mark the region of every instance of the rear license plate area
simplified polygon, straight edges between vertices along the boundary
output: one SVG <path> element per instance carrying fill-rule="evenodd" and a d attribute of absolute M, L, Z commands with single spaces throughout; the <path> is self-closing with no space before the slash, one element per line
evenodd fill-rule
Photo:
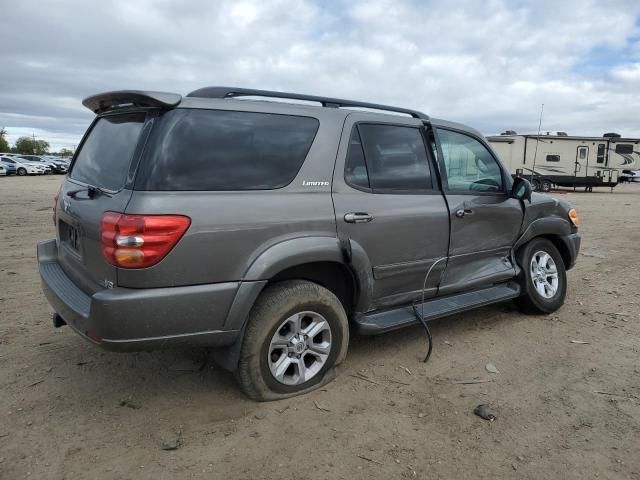
<path fill-rule="evenodd" d="M 79 252 L 80 250 L 80 245 L 79 234 L 78 229 L 70 225 L 65 222 L 61 221 L 60 224 L 61 227 L 60 230 L 61 241 L 63 242 L 74 251 Z"/>

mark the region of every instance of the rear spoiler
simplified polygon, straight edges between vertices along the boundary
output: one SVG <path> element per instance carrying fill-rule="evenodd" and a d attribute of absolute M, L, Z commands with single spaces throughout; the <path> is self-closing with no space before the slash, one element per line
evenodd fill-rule
<path fill-rule="evenodd" d="M 161 92 L 138 91 L 132 90 L 122 90 L 102 93 L 85 98 L 82 102 L 83 105 L 97 114 L 102 113 L 111 109 L 120 108 L 129 106 L 138 107 L 172 108 L 179 104 L 183 98 L 180 94 Z"/>

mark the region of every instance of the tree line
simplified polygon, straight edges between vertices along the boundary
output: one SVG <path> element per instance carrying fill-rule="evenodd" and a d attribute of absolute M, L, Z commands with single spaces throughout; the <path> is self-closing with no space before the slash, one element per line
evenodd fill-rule
<path fill-rule="evenodd" d="M 6 138 L 7 133 L 5 128 L 0 128 L 0 152 L 24 154 L 41 155 L 49 153 L 50 144 L 44 140 L 38 140 L 27 136 L 19 137 L 12 148 Z M 59 156 L 66 157 L 73 155 L 73 151 L 69 149 L 63 148 L 58 153 Z"/>

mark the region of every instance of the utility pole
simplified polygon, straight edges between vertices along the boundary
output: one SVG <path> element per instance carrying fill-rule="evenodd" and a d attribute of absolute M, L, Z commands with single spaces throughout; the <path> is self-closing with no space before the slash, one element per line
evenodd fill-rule
<path fill-rule="evenodd" d="M 541 104 L 541 108 L 539 120 L 539 124 L 537 136 L 533 162 L 530 179 L 530 182 L 533 183 L 533 177 L 535 169 L 536 160 L 539 140 L 540 135 L 542 118 L 543 116 L 544 104 Z"/>
<path fill-rule="evenodd" d="M 32 137 L 33 141 L 32 152 L 35 156 L 36 152 L 37 154 L 36 149 L 36 143 L 35 134 L 36 133 L 32 132 Z"/>

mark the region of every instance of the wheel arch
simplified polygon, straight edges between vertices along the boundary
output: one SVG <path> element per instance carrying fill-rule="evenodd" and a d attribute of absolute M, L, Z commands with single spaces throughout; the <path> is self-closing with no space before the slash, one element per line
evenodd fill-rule
<path fill-rule="evenodd" d="M 568 221 L 558 217 L 545 217 L 532 222 L 519 239 L 514 246 L 514 252 L 518 252 L 528 243 L 536 238 L 546 238 L 554 244 L 560 253 L 566 270 L 570 270 L 575 262 L 573 252 L 569 245 L 567 238 L 573 231 Z"/>
<path fill-rule="evenodd" d="M 343 304 L 348 315 L 353 312 L 367 309 L 371 301 L 373 286 L 372 272 L 369 260 L 361 246 L 350 240 L 340 240 L 335 237 L 311 236 L 291 239 L 277 243 L 265 250 L 252 262 L 243 278 L 235 298 L 228 313 L 224 328 L 239 331 L 238 340 L 231 346 L 217 352 L 216 359 L 220 365 L 229 370 L 235 370 L 247 320 L 251 309 L 259 296 L 268 285 L 286 280 L 297 279 L 312 281 L 332 291 Z"/>
<path fill-rule="evenodd" d="M 570 249 L 565 241 L 559 235 L 547 234 L 545 235 L 541 235 L 537 238 L 543 238 L 547 239 L 552 242 L 559 252 L 561 256 L 566 270 L 569 270 L 573 265 L 573 260 Z"/>
<path fill-rule="evenodd" d="M 342 300 L 352 295 L 345 306 L 356 311 L 368 308 L 373 290 L 372 270 L 370 262 L 363 248 L 352 240 L 326 236 L 309 236 L 290 239 L 278 243 L 263 251 L 252 263 L 244 276 L 243 281 L 263 281 L 272 282 L 287 279 L 298 278 L 314 281 L 334 292 Z M 332 285 L 331 276 L 337 275 L 342 286 Z"/>
<path fill-rule="evenodd" d="M 266 284 L 269 285 L 287 280 L 306 280 L 317 284 L 329 290 L 339 299 L 348 315 L 352 313 L 357 303 L 359 288 L 359 283 L 353 272 L 343 263 L 332 261 L 319 261 L 300 264 L 287 268 L 278 273 L 270 279 Z"/>

